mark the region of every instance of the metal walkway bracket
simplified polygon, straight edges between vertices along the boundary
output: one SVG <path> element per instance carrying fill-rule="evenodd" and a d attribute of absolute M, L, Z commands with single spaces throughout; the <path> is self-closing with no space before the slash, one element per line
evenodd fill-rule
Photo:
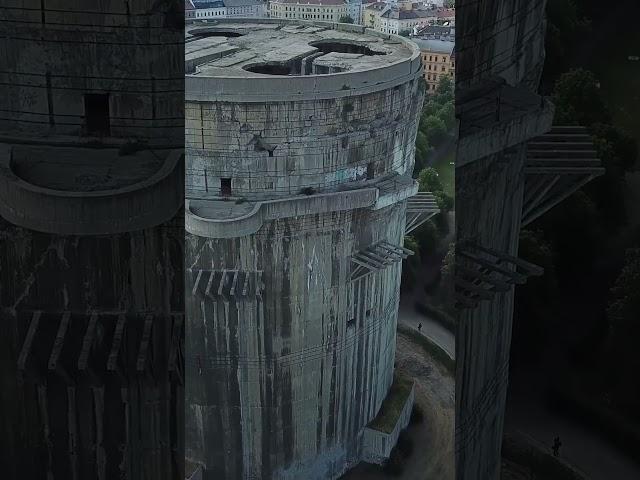
<path fill-rule="evenodd" d="M 575 126 L 555 126 L 548 133 L 537 138 L 528 143 L 527 158 L 525 169 L 525 190 L 523 206 L 522 225 L 525 226 L 532 222 L 595 178 L 603 174 L 604 170 L 594 148 L 592 139 L 585 127 Z"/>
<path fill-rule="evenodd" d="M 200 294 L 212 298 L 222 298 L 226 299 L 239 298 L 243 298 L 252 296 L 261 297 L 264 286 L 262 275 L 263 271 L 251 271 L 223 269 L 224 270 L 214 270 L 190 269 L 193 280 L 192 295 Z"/>
<path fill-rule="evenodd" d="M 351 260 L 354 265 L 351 276 L 352 281 L 356 279 L 385 268 L 390 265 L 401 261 L 409 256 L 415 254 L 411 250 L 382 241 L 365 249 L 358 252 L 351 257 Z"/>
<path fill-rule="evenodd" d="M 508 291 L 513 285 L 526 283 L 528 277 L 542 275 L 544 270 L 540 267 L 518 258 L 469 242 L 456 246 L 455 289 L 456 308 L 476 308 L 481 301 L 492 299 L 495 293 Z"/>
<path fill-rule="evenodd" d="M 184 315 L 180 311 L 167 314 L 143 313 L 127 314 L 123 312 L 94 310 L 78 313 L 68 311 L 45 312 L 39 311 L 26 311 L 20 314 L 31 318 L 17 361 L 18 372 L 40 382 L 46 381 L 45 376 L 50 373 L 58 374 L 69 385 L 76 384 L 82 376 L 95 384 L 100 384 L 104 374 L 115 374 L 120 377 L 128 370 L 143 373 L 150 371 L 155 375 L 155 352 L 160 348 L 165 351 L 169 361 L 166 367 L 169 373 L 177 376 L 182 383 L 182 335 L 184 328 Z M 134 362 L 123 361 L 125 346 L 132 347 L 126 339 L 129 329 L 140 333 L 136 351 L 126 354 L 133 357 Z M 170 321 L 171 335 L 166 345 L 154 345 L 154 336 L 160 335 L 165 321 Z M 52 345 L 47 355 L 36 355 L 38 346 Z M 53 323 L 54 328 L 45 328 L 47 323 Z M 158 325 L 160 330 L 153 332 Z"/>
<path fill-rule="evenodd" d="M 405 234 L 408 234 L 423 224 L 435 215 L 440 212 L 435 196 L 428 192 L 420 192 L 407 200 L 406 219 L 406 223 Z"/>

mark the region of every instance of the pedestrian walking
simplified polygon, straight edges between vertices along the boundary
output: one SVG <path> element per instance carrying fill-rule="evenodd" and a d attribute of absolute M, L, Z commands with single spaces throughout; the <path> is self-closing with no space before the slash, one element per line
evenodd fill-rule
<path fill-rule="evenodd" d="M 560 447 L 562 444 L 559 437 L 557 435 L 554 440 L 554 442 L 552 446 L 553 454 L 556 457 L 560 456 L 559 455 L 559 451 Z"/>

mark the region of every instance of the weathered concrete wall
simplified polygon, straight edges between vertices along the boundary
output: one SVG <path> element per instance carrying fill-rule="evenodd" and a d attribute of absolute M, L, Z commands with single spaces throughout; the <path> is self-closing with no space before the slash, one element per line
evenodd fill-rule
<path fill-rule="evenodd" d="M 186 189 L 203 197 L 220 195 L 220 178 L 232 178 L 232 194 L 248 198 L 268 198 L 297 194 L 303 188 L 331 189 L 347 183 L 366 180 L 368 175 L 378 177 L 399 172 L 412 171 L 415 153 L 414 139 L 416 135 L 419 109 L 416 101 L 420 78 L 396 87 L 365 95 L 323 100 L 268 103 L 201 103 L 187 102 L 185 144 L 189 155 L 186 182 Z"/>
<path fill-rule="evenodd" d="M 537 90 L 544 63 L 545 15 L 546 0 L 491 0 L 487 1 L 463 0 L 456 2 L 456 82 L 457 88 L 464 88 L 477 83 L 483 79 L 498 76 L 503 78 L 511 85 L 526 85 L 533 90 Z"/>
<path fill-rule="evenodd" d="M 351 253 L 382 239 L 398 243 L 402 241 L 404 228 L 404 204 L 373 212 L 356 211 L 307 216 L 271 222 L 254 235 L 232 240 L 189 238 L 188 256 L 195 260 L 191 269 L 263 271 L 264 289 L 259 297 L 214 299 L 199 295 L 189 298 L 187 306 L 187 423 L 186 454 L 188 458 L 202 458 L 208 466 L 205 478 L 330 478 L 334 478 L 359 459 L 359 436 L 363 427 L 375 416 L 392 380 L 400 264 L 351 282 Z"/>
<path fill-rule="evenodd" d="M 461 135 L 457 157 L 456 178 L 457 242 L 472 241 L 484 247 L 516 257 L 520 230 L 524 184 L 524 165 L 527 140 L 550 127 L 553 110 L 553 105 L 541 102 L 539 107 L 531 106 L 503 121 L 491 119 L 468 136 Z M 514 293 L 512 289 L 505 293 L 496 293 L 491 300 L 482 301 L 476 309 L 459 310 L 456 338 L 456 474 L 458 479 L 494 480 L 500 477 L 500 455 L 508 376 Z M 456 88 L 460 91 L 469 87 L 480 86 L 490 77 L 500 76 L 510 85 L 520 89 L 524 97 L 536 93 L 544 62 L 545 0 L 531 2 L 522 0 L 494 0 L 482 2 L 463 1 L 457 3 L 456 74 Z M 516 95 L 514 105 L 518 107 Z"/>
<path fill-rule="evenodd" d="M 188 296 L 186 306 L 186 424 L 185 455 L 189 461 L 204 466 L 204 479 L 333 479 L 361 460 L 363 428 L 375 417 L 392 383 L 401 262 L 392 262 L 361 277 L 352 278 L 357 268 L 353 256 L 382 240 L 400 246 L 404 238 L 407 196 L 414 192 L 415 184 L 403 176 L 412 171 L 418 117 L 423 96 L 419 58 L 408 48 L 404 57 L 379 64 L 366 71 L 326 75 L 238 77 L 186 77 L 186 195 L 190 199 L 187 224 Z M 222 179 L 231 179 L 231 198 L 220 198 Z M 348 28 L 366 34 L 362 27 Z"/>
<path fill-rule="evenodd" d="M 183 269 L 182 259 L 183 233 L 181 215 L 172 223 L 143 231 L 100 237 L 71 237 L 35 232 L 13 226 L 0 219 L 1 313 L 3 329 L 2 348 L 3 410 L 8 420 L 2 435 L 9 440 L 5 454 L 13 460 L 5 477 L 61 480 L 91 478 L 106 480 L 110 478 L 136 479 L 153 478 L 172 480 L 182 476 L 182 351 Z M 26 348 L 35 312 L 41 312 L 30 348 Z M 57 365 L 52 367 L 51 360 L 56 357 L 56 338 L 61 338 Z M 115 351 L 113 369 L 109 368 L 110 354 Z M 96 316 L 94 328 L 90 327 L 93 312 Z M 65 330 L 65 311 L 70 315 Z M 123 316 L 120 336 L 117 326 Z"/>
<path fill-rule="evenodd" d="M 160 2 L 153 0 L 107 0 L 96 2 L 77 0 L 42 1 L 38 0 L 7 0 L 1 7 L 0 31 L 4 40 L 0 46 L 0 81 L 3 85 L 3 94 L 0 98 L 0 132 L 19 128 L 27 134 L 80 136 L 86 134 L 84 93 L 109 93 L 111 136 L 121 138 L 133 138 L 182 145 L 184 121 L 183 116 L 183 3 L 179 0 Z"/>
<path fill-rule="evenodd" d="M 514 293 L 512 289 L 508 293 L 497 294 L 492 300 L 483 302 L 474 310 L 459 310 L 456 337 L 456 426 L 457 478 L 499 479 L 500 463 L 500 452 L 506 395 Z M 462 219 L 457 225 L 458 239 L 473 239 L 483 246 L 516 256 L 520 229 L 520 219 L 522 210 L 524 147 L 520 147 L 509 155 L 503 154 L 485 158 L 456 171 L 456 207 Z"/>

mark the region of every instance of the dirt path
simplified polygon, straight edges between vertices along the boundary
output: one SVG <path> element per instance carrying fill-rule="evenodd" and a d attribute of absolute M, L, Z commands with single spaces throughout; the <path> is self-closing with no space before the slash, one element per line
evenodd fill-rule
<path fill-rule="evenodd" d="M 393 478 L 404 480 L 454 480 L 454 423 L 455 413 L 454 396 L 455 388 L 453 376 L 440 364 L 434 360 L 418 345 L 405 335 L 398 333 L 397 342 L 396 364 L 399 371 L 416 380 L 416 401 L 425 416 L 422 422 L 409 427 L 409 433 L 414 445 L 414 451 L 407 460 L 402 474 Z M 361 464 L 342 478 L 342 480 L 386 480 L 390 478 L 377 467 Z"/>

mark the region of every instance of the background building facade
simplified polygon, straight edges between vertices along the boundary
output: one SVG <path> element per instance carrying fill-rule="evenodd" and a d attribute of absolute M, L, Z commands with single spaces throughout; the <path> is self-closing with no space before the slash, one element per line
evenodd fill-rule
<path fill-rule="evenodd" d="M 294 19 L 339 22 L 341 18 L 354 13 L 351 5 L 344 0 L 274 0 L 269 2 L 269 15 L 271 18 Z M 358 13 L 355 17 L 351 17 L 356 21 L 359 16 L 359 8 Z"/>
<path fill-rule="evenodd" d="M 455 54 L 454 50 L 456 44 L 452 41 L 428 40 L 413 37 L 412 40 L 419 46 L 421 53 L 421 57 L 424 68 L 424 77 L 427 84 L 427 93 L 435 91 L 439 82 L 442 77 L 447 77 L 455 82 Z"/>

